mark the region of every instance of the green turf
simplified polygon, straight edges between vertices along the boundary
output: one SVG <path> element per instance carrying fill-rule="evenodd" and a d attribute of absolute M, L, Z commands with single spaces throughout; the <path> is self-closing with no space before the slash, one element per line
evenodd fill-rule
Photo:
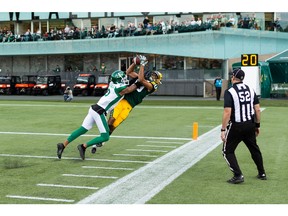
<path fill-rule="evenodd" d="M 0 103 L 0 132 L 18 132 L 51 133 L 46 135 L 1 134 L 0 169 L 0 204 L 53 204 L 57 203 L 66 204 L 63 202 L 7 198 L 6 195 L 14 195 L 57 198 L 72 200 L 76 203 L 98 190 L 67 188 L 46 187 L 36 186 L 40 183 L 49 184 L 78 185 L 103 188 L 118 179 L 103 179 L 83 178 L 63 176 L 63 174 L 71 174 L 113 176 L 120 178 L 132 172 L 131 170 L 119 170 L 85 169 L 81 166 L 108 166 L 137 169 L 165 154 L 161 152 L 145 152 L 146 155 L 155 156 L 157 158 L 137 156 L 131 157 L 114 155 L 131 153 L 126 149 L 141 149 L 140 145 L 153 145 L 149 141 L 154 141 L 156 146 L 158 140 L 141 139 L 117 138 L 116 136 L 162 137 L 179 138 L 180 145 L 186 143 L 187 139 L 191 139 L 193 122 L 199 122 L 199 136 L 221 123 L 223 101 L 153 101 L 147 100 L 133 110 L 129 117 L 113 134 L 110 141 L 93 156 L 88 150 L 86 159 L 112 160 L 113 161 L 94 161 L 90 160 L 80 161 L 76 145 L 93 138 L 84 136 L 73 142 L 65 149 L 62 160 L 56 159 L 56 143 L 63 141 L 70 132 L 80 126 L 87 112 L 89 105 L 93 102 L 74 102 L 69 104 L 58 101 L 47 102 L 43 101 L 2 101 Z M 286 107 L 287 101 L 264 100 L 266 108 L 262 115 L 261 130 L 259 141 L 263 154 L 268 176 L 268 181 L 262 182 L 255 179 L 256 171 L 247 149 L 241 146 L 237 150 L 240 165 L 245 175 L 245 183 L 241 185 L 228 185 L 225 181 L 232 176 L 221 154 L 221 146 L 218 147 L 148 202 L 152 204 L 177 203 L 287 203 L 286 193 L 287 143 L 286 127 L 287 123 Z M 97 129 L 93 128 L 87 135 L 98 135 Z M 44 156 L 47 158 L 32 158 L 27 156 Z M 132 154 L 144 154 L 136 151 Z M 283 107 L 275 107 L 275 103 Z M 55 136 L 50 134 L 60 134 Z M 170 151 L 174 149 L 164 149 Z"/>
<path fill-rule="evenodd" d="M 262 181 L 255 178 L 257 171 L 255 166 L 245 145 L 242 142 L 237 149 L 236 154 L 241 168 L 245 177 L 245 182 L 240 185 L 233 185 L 224 182 L 233 176 L 221 155 L 221 146 L 220 146 L 199 162 L 153 198 L 147 203 L 152 203 L 157 204 L 161 203 L 170 204 L 176 203 L 203 204 L 288 204 L 287 197 L 288 193 L 286 189 L 288 185 L 287 180 L 287 176 L 288 160 L 286 156 L 288 136 L 287 133 L 287 108 L 281 107 L 282 108 L 270 107 L 262 111 L 261 133 L 258 138 L 258 142 L 263 154 L 264 164 L 268 177 L 268 181 Z"/>

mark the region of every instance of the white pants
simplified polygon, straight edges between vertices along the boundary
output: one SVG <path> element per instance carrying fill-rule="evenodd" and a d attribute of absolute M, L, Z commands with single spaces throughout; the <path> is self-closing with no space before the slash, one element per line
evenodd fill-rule
<path fill-rule="evenodd" d="M 104 115 L 102 115 L 101 116 L 90 107 L 88 111 L 88 113 L 83 122 L 82 125 L 85 129 L 89 130 L 94 126 L 92 125 L 96 124 L 100 133 L 107 133 L 106 129 L 104 124 L 107 124 L 106 119 L 103 118 Z M 100 117 L 102 116 L 102 118 Z M 108 132 L 109 134 L 109 131 Z"/>

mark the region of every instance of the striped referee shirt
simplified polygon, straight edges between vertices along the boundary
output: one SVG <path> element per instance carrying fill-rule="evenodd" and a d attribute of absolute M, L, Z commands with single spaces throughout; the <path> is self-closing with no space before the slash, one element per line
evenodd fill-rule
<path fill-rule="evenodd" d="M 226 90 L 224 94 L 224 108 L 227 107 L 233 108 L 232 109 L 230 120 L 233 122 L 244 122 L 255 119 L 254 118 L 254 113 L 255 115 L 254 106 L 255 104 L 259 104 L 259 100 L 255 92 L 246 85 L 244 83 L 240 82 L 241 83 L 234 83 L 232 87 Z"/>

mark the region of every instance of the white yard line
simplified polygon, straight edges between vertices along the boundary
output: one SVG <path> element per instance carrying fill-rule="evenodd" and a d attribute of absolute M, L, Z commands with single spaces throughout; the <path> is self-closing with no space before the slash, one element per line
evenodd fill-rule
<path fill-rule="evenodd" d="M 99 169 L 114 170 L 135 170 L 132 168 L 128 168 L 114 167 L 105 167 L 91 166 L 82 166 L 82 168 L 93 169 Z"/>
<path fill-rule="evenodd" d="M 0 157 L 11 157 L 26 158 L 30 158 L 47 159 L 55 159 L 59 160 L 56 155 L 54 158 L 53 156 L 38 156 L 26 155 L 22 155 L 4 154 L 0 154 Z M 146 164 L 151 162 L 143 161 L 138 161 L 124 160 L 120 160 L 104 159 L 86 158 L 85 159 L 85 160 L 90 161 L 94 161 L 111 162 L 128 163 L 142 163 Z M 82 160 L 81 158 L 67 157 L 62 157 L 61 160 Z"/>
<path fill-rule="evenodd" d="M 144 137 L 138 136 L 112 136 L 114 135 L 110 136 L 115 138 L 132 139 L 145 139 L 162 140 L 178 140 L 189 141 L 192 139 L 190 138 L 169 137 L 152 137 L 142 136 Z M 48 136 L 68 136 L 71 134 L 67 134 L 49 133 L 42 133 L 24 132 L 10 132 L 0 131 L 0 134 L 19 135 L 31 135 Z M 99 134 L 95 134 L 89 135 L 90 134 L 85 134 L 80 136 L 87 137 L 94 137 Z"/>
<path fill-rule="evenodd" d="M 113 154 L 113 156 L 121 156 L 136 157 L 148 157 L 155 158 L 159 156 L 151 155 L 142 155 L 136 154 L 138 155 L 132 154 Z"/>
<path fill-rule="evenodd" d="M 26 104 L 20 103 L 22 104 L 9 104 L 1 103 L 0 106 L 22 107 L 55 107 L 60 108 L 58 107 L 67 108 L 82 108 L 84 107 L 89 108 L 90 104 L 82 105 L 68 104 L 70 105 L 62 104 Z M 206 106 L 208 107 L 203 106 L 199 107 L 201 106 L 143 106 L 139 105 L 134 108 L 139 109 L 209 109 L 213 110 L 218 109 L 224 109 L 221 107 L 214 107 Z"/>
<path fill-rule="evenodd" d="M 63 202 L 73 203 L 75 200 L 62 199 L 54 198 L 37 197 L 26 196 L 12 195 L 6 195 L 6 197 L 11 198 L 22 199 L 37 200 L 48 201 Z"/>
<path fill-rule="evenodd" d="M 178 147 L 174 146 L 169 146 L 155 145 L 136 145 L 140 147 L 144 147 L 159 148 L 174 148 L 174 149 Z"/>
<path fill-rule="evenodd" d="M 164 144 L 177 144 L 181 145 L 185 143 L 182 142 L 174 142 L 166 141 L 168 142 L 163 142 L 156 140 L 158 141 L 152 141 L 148 140 L 145 142 L 150 143 Z"/>
<path fill-rule="evenodd" d="M 126 151 L 134 151 L 139 152 L 137 151 L 142 152 L 155 152 L 162 153 L 166 153 L 169 151 L 161 150 L 153 150 L 139 149 L 126 149 Z"/>
<path fill-rule="evenodd" d="M 80 186 L 66 185 L 50 184 L 39 183 L 38 185 L 37 183 L 37 186 L 50 187 L 54 187 L 67 188 L 84 189 L 97 190 L 100 188 L 98 187 L 94 187 L 84 186 Z"/>
<path fill-rule="evenodd" d="M 70 174 L 62 174 L 62 176 L 70 177 L 74 177 L 87 178 L 95 178 L 110 179 L 118 179 L 118 177 L 114 176 L 98 176 L 84 175 Z"/>
<path fill-rule="evenodd" d="M 199 137 L 200 139 L 189 142 L 170 152 L 124 177 L 109 185 L 101 189 L 95 193 L 80 201 L 77 203 L 85 204 L 89 203 L 108 204 L 141 204 L 145 203 L 162 190 L 162 189 L 173 181 L 218 146 L 222 142 L 220 138 L 220 131 L 221 125 Z"/>

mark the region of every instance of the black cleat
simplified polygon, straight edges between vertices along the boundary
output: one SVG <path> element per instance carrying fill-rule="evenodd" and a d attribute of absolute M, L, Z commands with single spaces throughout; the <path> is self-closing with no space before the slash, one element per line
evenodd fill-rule
<path fill-rule="evenodd" d="M 267 180 L 267 177 L 265 173 L 263 174 L 258 174 L 256 177 L 261 180 Z"/>
<path fill-rule="evenodd" d="M 91 152 L 93 154 L 95 154 L 97 150 L 97 148 L 96 147 L 92 147 Z"/>
<path fill-rule="evenodd" d="M 98 144 L 97 142 L 96 147 L 101 147 L 105 144 L 101 142 L 99 143 Z"/>
<path fill-rule="evenodd" d="M 80 157 L 83 159 L 81 160 L 85 160 L 85 154 L 86 148 L 82 145 L 84 144 L 79 144 L 77 147 L 79 151 L 80 155 Z"/>
<path fill-rule="evenodd" d="M 65 147 L 63 143 L 58 143 L 57 146 L 57 155 L 60 160 Z"/>
<path fill-rule="evenodd" d="M 105 144 L 101 142 L 99 143 L 98 143 L 94 145 L 93 146 L 91 150 L 91 153 L 94 154 L 95 154 L 97 150 L 96 147 L 98 148 L 103 146 Z"/>
<path fill-rule="evenodd" d="M 226 181 L 229 183 L 234 184 L 239 184 L 244 182 L 244 176 L 242 175 L 238 176 L 234 176 L 230 179 Z"/>

